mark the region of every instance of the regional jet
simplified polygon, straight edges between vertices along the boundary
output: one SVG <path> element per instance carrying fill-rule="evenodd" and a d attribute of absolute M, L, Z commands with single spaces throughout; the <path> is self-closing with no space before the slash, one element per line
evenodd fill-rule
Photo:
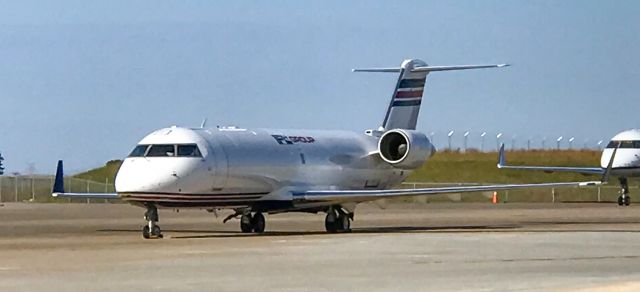
<path fill-rule="evenodd" d="M 56 197 L 119 199 L 146 209 L 145 216 L 146 223 L 142 228 L 143 238 L 162 238 L 159 224 L 158 208 L 199 208 L 208 210 L 231 209 L 236 211 L 223 221 L 239 217 L 241 232 L 265 232 L 265 214 L 295 212 L 326 213 L 325 226 L 327 232 L 349 232 L 356 205 L 363 202 L 388 198 L 455 193 L 492 191 L 525 188 L 593 185 L 601 182 L 577 182 L 444 187 L 407 189 L 394 188 L 430 158 L 437 151 L 425 134 L 415 130 L 427 75 L 432 72 L 503 67 L 508 65 L 429 66 L 419 59 L 404 60 L 399 68 L 354 69 L 353 72 L 391 72 L 399 75 L 381 127 L 363 132 L 280 129 L 249 129 L 233 127 L 201 128 L 170 127 L 157 130 L 144 137 L 124 160 L 117 174 L 115 182 L 116 194 L 65 193 L 64 188 L 62 161 L 59 161 L 52 195 Z"/>
<path fill-rule="evenodd" d="M 619 197 L 617 201 L 620 206 L 629 205 L 631 200 L 629 194 L 628 177 L 640 177 L 640 129 L 631 129 L 616 134 L 610 141 L 602 153 L 600 163 L 600 167 L 567 167 L 527 166 L 515 166 L 506 164 L 504 149 L 504 145 L 501 146 L 499 153 L 499 161 L 497 167 L 503 169 L 532 170 L 537 170 L 551 173 L 554 172 L 570 172 L 586 174 L 604 174 L 607 170 L 608 162 L 612 159 L 612 154 L 616 148 L 620 149 L 615 157 L 610 174 L 612 176 L 618 177 L 621 188 Z"/>

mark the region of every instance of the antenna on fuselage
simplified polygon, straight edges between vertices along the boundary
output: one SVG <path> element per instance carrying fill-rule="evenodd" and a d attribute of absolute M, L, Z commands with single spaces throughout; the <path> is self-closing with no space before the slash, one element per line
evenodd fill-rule
<path fill-rule="evenodd" d="M 204 128 L 206 125 L 208 119 L 206 118 L 204 118 L 200 126 L 200 128 Z"/>

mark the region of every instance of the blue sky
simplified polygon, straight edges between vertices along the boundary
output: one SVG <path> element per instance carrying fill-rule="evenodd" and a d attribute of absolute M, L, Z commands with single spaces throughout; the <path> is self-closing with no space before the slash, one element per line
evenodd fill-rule
<path fill-rule="evenodd" d="M 454 145 L 461 146 L 461 132 L 471 130 L 470 145 L 477 146 L 480 132 L 489 132 L 486 147 L 495 147 L 495 134 L 502 131 L 509 145 L 514 134 L 519 147 L 530 137 L 539 146 L 541 137 L 548 136 L 547 146 L 558 136 L 576 136 L 575 145 L 607 139 L 623 129 L 637 127 L 640 104 L 640 2 L 636 1 L 177 1 L 1 1 L 0 12 L 0 148 L 8 171 L 24 171 L 31 162 L 39 172 L 53 172 L 57 158 L 64 159 L 68 169 L 77 171 L 101 165 L 107 160 L 125 157 L 139 139 L 154 129 L 172 125 L 197 126 L 207 116 L 210 125 L 233 125 L 253 127 L 344 129 L 358 131 L 377 127 L 382 120 L 396 77 L 389 74 L 353 74 L 351 67 L 396 66 L 405 58 L 420 58 L 433 65 L 509 62 L 514 66 L 502 69 L 436 73 L 428 77 L 418 129 L 435 133 L 436 146 L 444 147 L 448 130 L 455 130 Z"/>

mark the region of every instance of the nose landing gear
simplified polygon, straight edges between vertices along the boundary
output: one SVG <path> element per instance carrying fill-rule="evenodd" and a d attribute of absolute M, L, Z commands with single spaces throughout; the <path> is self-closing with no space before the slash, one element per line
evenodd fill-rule
<path fill-rule="evenodd" d="M 627 178 L 623 177 L 620 177 L 619 179 L 621 187 L 620 196 L 619 196 L 617 201 L 619 206 L 629 206 L 631 201 L 631 199 L 629 195 L 629 188 Z"/>
<path fill-rule="evenodd" d="M 159 220 L 158 212 L 156 207 L 152 204 L 147 204 L 147 210 L 144 217 L 147 222 L 147 224 L 142 228 L 142 232 L 143 238 L 147 239 L 154 238 L 163 238 L 160 227 L 156 224 Z"/>

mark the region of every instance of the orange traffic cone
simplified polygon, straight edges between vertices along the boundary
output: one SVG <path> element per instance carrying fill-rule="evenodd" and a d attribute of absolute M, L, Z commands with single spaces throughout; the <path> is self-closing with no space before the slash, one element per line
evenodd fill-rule
<path fill-rule="evenodd" d="M 498 199 L 497 192 L 494 191 L 493 194 L 492 198 L 492 202 L 493 204 L 497 204 L 498 203 Z"/>

